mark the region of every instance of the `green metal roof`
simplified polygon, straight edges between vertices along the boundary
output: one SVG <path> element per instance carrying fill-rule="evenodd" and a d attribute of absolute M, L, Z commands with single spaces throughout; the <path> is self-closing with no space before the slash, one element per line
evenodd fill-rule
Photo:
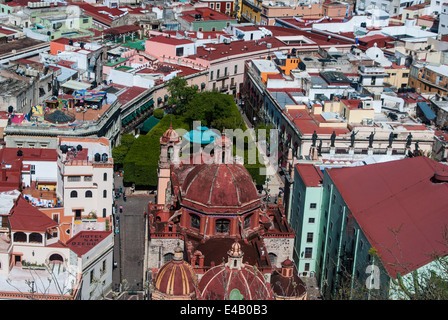
<path fill-rule="evenodd" d="M 146 132 L 146 133 L 150 131 L 153 127 L 157 125 L 160 120 L 156 118 L 153 115 L 146 120 L 145 121 L 141 129 L 142 132 Z"/>

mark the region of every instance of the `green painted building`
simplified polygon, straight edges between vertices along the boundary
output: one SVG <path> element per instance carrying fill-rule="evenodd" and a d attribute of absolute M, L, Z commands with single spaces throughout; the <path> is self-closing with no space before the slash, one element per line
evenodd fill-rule
<path fill-rule="evenodd" d="M 220 12 L 204 7 L 206 8 L 199 7 L 194 10 L 190 11 L 185 11 L 180 14 L 178 18 L 180 25 L 182 30 L 193 31 L 221 31 L 225 28 L 231 24 L 236 24 L 237 22 L 236 18 L 230 16 Z"/>
<path fill-rule="evenodd" d="M 447 287 L 448 276 L 440 261 L 446 261 L 448 252 L 447 230 L 448 224 L 448 216 L 444 208 L 448 208 L 448 172 L 445 165 L 422 156 L 362 166 L 325 169 L 320 185 L 316 183 L 319 176 L 316 166 L 313 171 L 312 165 L 296 164 L 290 215 L 289 220 L 297 235 L 295 246 L 296 254 L 294 260 L 298 266 L 299 274 L 304 271 L 305 263 L 309 263 L 316 270 L 314 274 L 321 292 L 325 299 L 405 299 L 417 294 L 417 298 L 428 292 L 414 287 L 416 283 L 422 284 L 429 279 L 443 288 Z M 316 203 L 318 210 L 315 214 L 311 210 L 311 203 Z M 311 256 L 305 256 L 307 248 L 312 248 Z M 315 226 L 310 226 L 309 219 L 314 217 Z M 313 232 L 313 241 L 309 242 L 311 232 Z M 434 254 L 442 257 L 439 261 Z"/>
<path fill-rule="evenodd" d="M 315 274 L 317 270 L 318 255 L 320 243 L 319 238 L 319 228 L 321 216 L 322 189 L 322 173 L 319 168 L 311 164 L 297 164 L 294 168 L 294 174 L 292 178 L 294 179 L 294 191 L 291 196 L 291 206 L 289 216 L 289 223 L 296 232 L 294 256 L 296 267 L 300 274 L 304 276 L 311 276 Z"/>

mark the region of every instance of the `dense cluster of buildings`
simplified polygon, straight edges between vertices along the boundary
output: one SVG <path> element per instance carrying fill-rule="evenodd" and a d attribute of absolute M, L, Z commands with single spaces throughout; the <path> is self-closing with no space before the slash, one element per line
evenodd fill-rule
<path fill-rule="evenodd" d="M 185 165 L 169 157 L 168 148 L 177 148 L 180 138 L 172 128 L 161 137 L 157 202 L 148 206 L 145 276 L 152 283 L 152 299 L 309 299 L 306 281 L 312 278 L 324 299 L 336 298 L 344 284 L 351 298 L 369 298 L 376 294 L 391 298 L 403 298 L 403 281 L 416 272 L 436 267 L 429 254 L 446 255 L 442 227 L 448 223 L 445 212 L 448 109 L 448 2 L 431 0 L 355 1 L 200 0 L 164 2 L 140 0 L 62 1 L 14 0 L 0 3 L 0 127 L 1 148 L 0 225 L 0 298 L 98 299 L 111 290 L 114 238 L 114 167 L 111 152 L 124 133 L 141 134 L 154 109 L 169 108 L 167 82 L 180 76 L 200 92 L 215 91 L 232 96 L 251 126 L 266 125 L 278 130 L 278 174 L 284 185 L 277 204 L 263 200 L 248 171 L 238 164 L 225 163 Z M 22 280 L 32 267 L 45 279 L 52 273 L 63 286 L 45 285 Z M 216 140 L 223 153 L 231 149 L 232 141 Z M 379 274 L 369 273 L 373 265 Z"/>

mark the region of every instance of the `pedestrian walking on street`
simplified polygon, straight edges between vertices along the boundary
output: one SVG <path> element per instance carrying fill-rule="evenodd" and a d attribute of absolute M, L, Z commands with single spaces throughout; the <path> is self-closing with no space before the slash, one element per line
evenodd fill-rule
<path fill-rule="evenodd" d="M 124 212 L 123 211 L 123 207 L 121 206 L 118 208 L 120 209 L 120 213 Z"/>

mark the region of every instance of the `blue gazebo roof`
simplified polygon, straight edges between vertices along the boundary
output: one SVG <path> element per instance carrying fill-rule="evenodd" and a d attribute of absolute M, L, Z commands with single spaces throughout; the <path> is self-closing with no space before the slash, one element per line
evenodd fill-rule
<path fill-rule="evenodd" d="M 203 126 L 199 126 L 192 130 L 190 131 L 183 136 L 183 139 L 185 139 L 188 141 L 193 143 L 206 144 L 212 143 L 216 137 L 219 137 L 219 134 L 216 133 L 207 127 Z"/>

